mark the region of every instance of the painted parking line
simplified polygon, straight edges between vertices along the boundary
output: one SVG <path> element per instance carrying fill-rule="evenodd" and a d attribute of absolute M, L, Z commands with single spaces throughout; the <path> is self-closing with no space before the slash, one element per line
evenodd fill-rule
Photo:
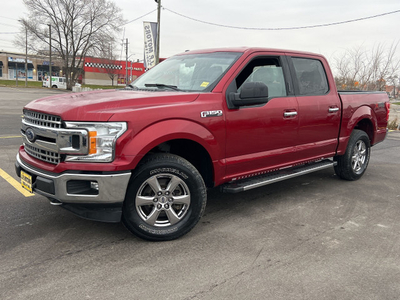
<path fill-rule="evenodd" d="M 8 136 L 0 137 L 0 139 L 15 138 L 21 138 L 20 134 L 19 136 Z"/>
<path fill-rule="evenodd" d="M 34 196 L 34 194 L 29 192 L 23 188 L 22 187 L 20 183 L 0 168 L 0 176 L 6 180 L 9 183 L 18 191 L 26 197 Z"/>

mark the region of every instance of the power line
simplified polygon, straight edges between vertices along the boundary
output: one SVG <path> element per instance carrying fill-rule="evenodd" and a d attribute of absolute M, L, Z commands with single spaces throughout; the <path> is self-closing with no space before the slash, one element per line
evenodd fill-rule
<path fill-rule="evenodd" d="M 1 18 L 5 18 L 6 19 L 18 21 L 17 19 L 7 17 L 1 16 L 0 17 Z"/>
<path fill-rule="evenodd" d="M 20 32 L 0 32 L 0 34 L 17 34 Z"/>
<path fill-rule="evenodd" d="M 13 49 L 18 49 L 18 47 L 6 46 L 2 46 L 4 45 L 0 46 L 0 49 L 4 48 Z"/>
<path fill-rule="evenodd" d="M 21 26 L 12 25 L 10 24 L 0 23 L 0 25 L 8 26 L 13 27 L 19 28 Z"/>
<path fill-rule="evenodd" d="M 210 25 L 222 27 L 235 29 L 250 30 L 262 30 L 266 31 L 281 30 L 289 30 L 308 29 L 321 27 L 325 27 L 343 24 L 355 22 L 370 19 L 384 16 L 392 14 L 399 13 L 400 10 L 397 10 L 371 16 L 354 19 L 344 21 L 328 23 L 323 24 L 303 26 L 289 27 L 266 28 L 245 27 L 233 26 L 215 23 L 201 20 L 190 17 L 171 10 L 164 7 L 162 8 L 166 10 L 181 17 L 189 19 L 198 22 Z"/>
<path fill-rule="evenodd" d="M 122 25 L 123 26 L 127 25 L 128 24 L 138 20 L 158 10 L 156 9 L 153 10 L 137 18 L 127 22 Z"/>

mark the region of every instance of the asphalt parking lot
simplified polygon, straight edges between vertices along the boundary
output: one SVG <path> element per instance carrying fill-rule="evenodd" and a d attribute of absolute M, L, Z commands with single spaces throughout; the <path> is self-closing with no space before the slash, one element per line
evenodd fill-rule
<path fill-rule="evenodd" d="M 51 206 L 46 199 L 38 195 L 27 197 L 11 184 L 17 177 L 14 171 L 15 156 L 20 143 L 19 130 L 22 107 L 31 100 L 62 91 L 7 88 L 0 88 L 0 299 L 175 299 L 270 299 L 274 300 L 321 299 L 400 299 L 400 131 L 390 132 L 384 142 L 372 148 L 371 160 L 367 172 L 360 181 L 349 182 L 338 179 L 333 170 L 329 169 L 239 194 L 224 194 L 215 189 L 209 191 L 205 215 L 191 232 L 182 238 L 171 242 L 153 243 L 141 240 L 132 235 L 120 224 L 109 224 L 84 220 L 58 207 Z"/>

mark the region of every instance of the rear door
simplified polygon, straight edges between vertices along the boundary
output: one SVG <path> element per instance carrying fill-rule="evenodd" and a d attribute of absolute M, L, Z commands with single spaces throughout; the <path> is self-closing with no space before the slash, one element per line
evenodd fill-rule
<path fill-rule="evenodd" d="M 66 89 L 66 79 L 62 77 L 59 77 L 58 80 L 58 88 L 62 89 Z"/>
<path fill-rule="evenodd" d="M 311 57 L 293 57 L 289 58 L 289 64 L 292 71 L 295 90 L 299 107 L 298 108 L 299 125 L 298 132 L 298 145 L 297 154 L 299 159 L 304 160 L 311 160 L 334 155 L 337 147 L 341 114 L 341 103 L 335 88 L 330 87 L 326 71 L 329 68 L 325 60 L 321 60 Z"/>
<path fill-rule="evenodd" d="M 231 107 L 227 98 L 228 107 L 226 114 L 227 137 L 226 142 L 226 176 L 238 179 L 248 176 L 252 176 L 282 166 L 291 162 L 295 156 L 298 134 L 298 124 L 299 120 L 297 115 L 298 109 L 297 99 L 294 95 L 286 59 L 278 53 L 264 53 L 260 52 L 250 56 L 232 78 L 226 93 L 227 97 L 232 93 L 237 93 L 245 82 L 264 82 L 268 87 L 269 96 L 267 103 L 262 105 Z"/>

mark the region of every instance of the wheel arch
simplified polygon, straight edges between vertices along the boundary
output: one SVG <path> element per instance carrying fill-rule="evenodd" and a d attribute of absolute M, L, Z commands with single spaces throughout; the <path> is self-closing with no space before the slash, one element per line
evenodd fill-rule
<path fill-rule="evenodd" d="M 157 153 L 169 153 L 177 155 L 187 160 L 200 172 L 207 187 L 213 187 L 215 180 L 215 172 L 222 172 L 221 168 L 215 169 L 219 157 L 221 157 L 222 149 L 216 138 L 208 129 L 201 125 L 187 120 L 169 120 L 154 124 L 146 128 L 131 138 L 123 148 L 122 153 L 125 155 L 130 155 L 134 156 L 131 166 L 132 170 L 136 168 L 138 164 L 146 160 L 149 155 Z"/>
<path fill-rule="evenodd" d="M 337 151 L 337 155 L 342 155 L 345 153 L 350 137 L 351 133 L 356 129 L 364 131 L 368 136 L 370 140 L 370 144 L 373 145 L 375 138 L 375 134 L 377 127 L 376 118 L 374 113 L 372 109 L 368 106 L 361 106 L 349 117 L 347 123 L 343 117 L 342 122 L 348 124 L 342 124 L 341 133 L 339 139 L 339 143 Z"/>
<path fill-rule="evenodd" d="M 209 154 L 205 148 L 200 144 L 192 140 L 188 139 L 175 139 L 166 141 L 158 145 L 153 148 L 143 157 L 141 161 L 146 160 L 148 156 L 157 153 L 168 153 L 177 155 L 187 160 L 198 170 L 202 177 L 207 187 L 214 187 L 214 170 L 211 158 Z"/>
<path fill-rule="evenodd" d="M 371 119 L 369 118 L 364 118 L 359 121 L 358 121 L 356 125 L 353 129 L 358 129 L 364 131 L 368 136 L 370 140 L 371 144 L 373 144 L 374 134 L 375 128 L 373 123 Z"/>

